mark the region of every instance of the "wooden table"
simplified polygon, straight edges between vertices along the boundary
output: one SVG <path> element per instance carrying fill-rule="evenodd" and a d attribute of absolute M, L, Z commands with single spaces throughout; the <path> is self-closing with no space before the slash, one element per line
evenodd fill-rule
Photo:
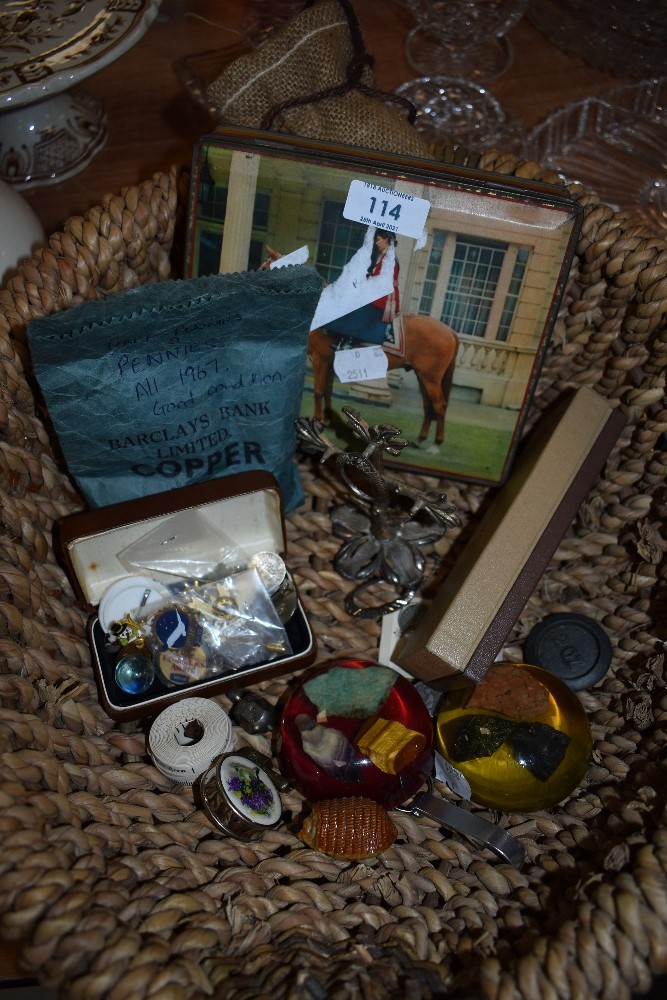
<path fill-rule="evenodd" d="M 106 194 L 118 191 L 122 186 L 140 182 L 172 164 L 190 163 L 194 141 L 211 127 L 211 121 L 186 92 L 174 70 L 175 59 L 235 43 L 247 5 L 241 0 L 163 0 L 158 18 L 135 46 L 104 70 L 85 81 L 83 88 L 103 103 L 107 111 L 109 136 L 106 146 L 82 173 L 54 185 L 29 189 L 22 193 L 39 217 L 47 234 L 59 230 L 67 217 L 85 212 Z M 551 46 L 524 18 L 510 33 L 516 56 L 510 71 L 490 88 L 511 115 L 519 115 L 529 127 L 563 104 L 629 81 L 591 68 Z M 356 0 L 355 7 L 365 33 L 368 47 L 375 58 L 376 84 L 389 91 L 414 76 L 403 56 L 403 40 L 414 21 L 398 0 Z M 0 943 L 0 982 L 21 977 L 16 961 L 17 947 Z"/>
<path fill-rule="evenodd" d="M 58 184 L 26 190 L 23 194 L 39 217 L 47 233 L 58 231 L 68 216 L 85 212 L 106 194 L 118 191 L 121 186 L 140 182 L 174 163 L 189 163 L 195 138 L 209 130 L 212 122 L 193 101 L 174 72 L 174 62 L 181 57 L 229 45 L 237 41 L 246 8 L 245 0 L 228 0 L 223 5 L 215 0 L 163 0 L 158 17 L 141 40 L 117 61 L 84 82 L 82 88 L 101 101 L 107 112 L 109 137 L 105 147 L 83 172 Z M 521 116 L 527 126 L 535 125 L 551 111 L 570 101 L 599 93 L 626 80 L 591 68 L 551 46 L 524 18 L 510 33 L 516 55 L 510 71 L 490 88 L 511 115 Z M 374 55 L 376 82 L 383 90 L 390 90 L 414 76 L 403 55 L 403 40 L 414 21 L 399 0 L 356 0 L 355 7 L 366 36 L 368 49 Z"/>

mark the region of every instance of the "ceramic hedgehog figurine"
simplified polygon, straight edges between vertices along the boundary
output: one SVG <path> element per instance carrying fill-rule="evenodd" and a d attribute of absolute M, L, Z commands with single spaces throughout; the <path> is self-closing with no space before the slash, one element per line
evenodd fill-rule
<path fill-rule="evenodd" d="M 398 835 L 398 830 L 383 807 L 373 800 L 365 797 L 345 797 L 337 799 L 327 799 L 316 802 L 297 835 L 309 846 L 340 859 L 357 861 L 380 854 L 392 844 Z"/>

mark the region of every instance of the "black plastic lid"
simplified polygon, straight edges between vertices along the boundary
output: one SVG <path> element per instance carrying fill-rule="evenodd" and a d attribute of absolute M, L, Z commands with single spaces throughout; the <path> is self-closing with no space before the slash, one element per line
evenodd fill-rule
<path fill-rule="evenodd" d="M 612 654 L 612 647 L 607 633 L 596 621 L 579 614 L 565 612 L 548 615 L 531 630 L 524 644 L 523 657 L 525 662 L 547 669 L 561 679 L 573 690 L 581 690 L 592 686 L 604 676 L 610 665 Z"/>

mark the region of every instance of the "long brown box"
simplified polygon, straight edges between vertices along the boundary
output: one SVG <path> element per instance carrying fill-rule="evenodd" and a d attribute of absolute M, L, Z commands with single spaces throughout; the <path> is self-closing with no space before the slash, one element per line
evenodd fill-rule
<path fill-rule="evenodd" d="M 437 686 L 438 680 L 460 672 L 479 682 L 497 655 L 604 464 L 626 421 L 624 414 L 596 392 L 583 386 L 564 400 L 552 413 L 545 415 L 537 425 L 505 486 L 497 494 L 471 539 L 415 629 L 405 635 L 392 654 L 394 661 L 416 676 Z"/>

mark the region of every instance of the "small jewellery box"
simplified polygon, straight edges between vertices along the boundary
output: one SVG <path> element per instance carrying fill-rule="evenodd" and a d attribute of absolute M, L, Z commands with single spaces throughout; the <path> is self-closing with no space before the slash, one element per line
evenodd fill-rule
<path fill-rule="evenodd" d="M 222 832 L 243 840 L 255 839 L 268 829 L 273 829 L 279 825 L 282 819 L 282 807 L 279 791 L 268 773 L 252 759 L 241 753 L 231 752 L 220 755 L 201 776 L 200 783 L 201 798 L 206 812 L 211 820 Z"/>
<path fill-rule="evenodd" d="M 316 643 L 285 559 L 286 537 L 281 491 L 275 478 L 266 471 L 248 472 L 72 515 L 56 524 L 56 543 L 74 589 L 90 611 L 89 632 L 100 702 L 110 717 L 123 720 L 156 716 L 165 706 L 184 697 L 205 697 L 236 687 L 246 687 L 267 678 L 307 667 L 316 659 Z M 246 661 L 237 656 L 243 640 L 225 639 L 225 619 L 230 620 L 227 592 L 221 592 L 215 607 L 221 617 L 220 655 L 215 655 L 216 671 L 207 671 L 206 645 L 198 641 L 202 631 L 196 609 L 202 584 L 187 582 L 185 595 L 179 590 L 181 579 L 152 568 L 131 573 L 118 555 L 136 549 L 146 538 L 159 537 L 164 524 L 166 542 L 175 514 L 186 527 L 192 512 L 192 521 L 202 518 L 216 526 L 238 548 L 251 571 L 230 579 L 235 580 L 261 573 L 264 599 L 285 641 L 263 645 L 259 639 Z M 133 615 L 124 614 L 127 607 L 147 603 L 158 610 L 142 634 L 132 633 Z M 254 606 L 243 598 L 247 621 L 252 630 Z M 231 657 L 224 656 L 226 641 Z"/>

